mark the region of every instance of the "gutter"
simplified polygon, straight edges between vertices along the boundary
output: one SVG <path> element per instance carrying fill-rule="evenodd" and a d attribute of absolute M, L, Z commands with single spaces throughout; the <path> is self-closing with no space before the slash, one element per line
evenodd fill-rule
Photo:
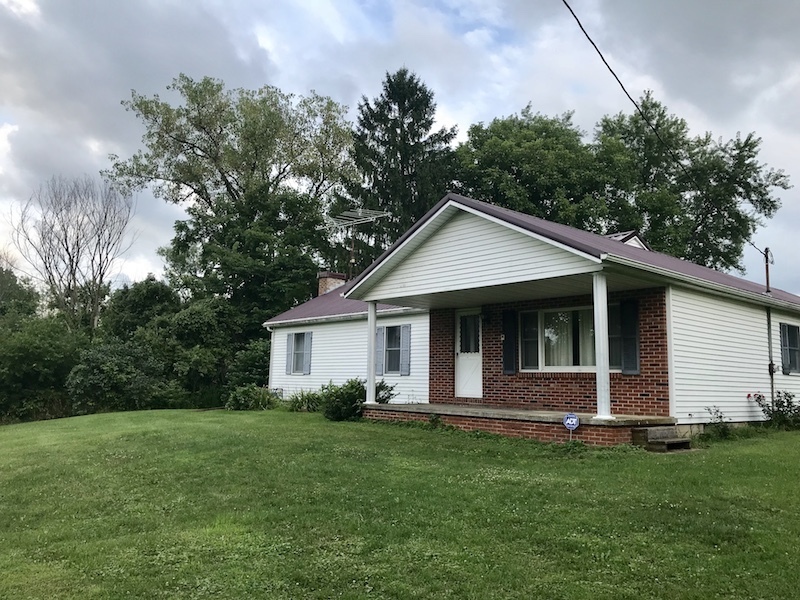
<path fill-rule="evenodd" d="M 296 319 L 263 323 L 262 325 L 271 333 L 277 327 L 285 327 L 299 325 L 354 321 L 367 319 L 367 312 L 353 313 Z M 401 307 L 399 308 L 378 310 L 378 317 L 410 314 L 419 314 L 428 313 L 427 309 Z"/>
<path fill-rule="evenodd" d="M 685 283 L 698 289 L 715 292 L 730 297 L 734 297 L 764 306 L 771 306 L 777 308 L 787 309 L 794 312 L 800 311 L 800 305 L 788 301 L 778 300 L 771 296 L 763 293 L 751 292 L 699 278 L 679 273 L 675 271 L 650 265 L 615 255 L 606 255 L 603 260 L 610 262 L 652 273 L 676 281 Z"/>

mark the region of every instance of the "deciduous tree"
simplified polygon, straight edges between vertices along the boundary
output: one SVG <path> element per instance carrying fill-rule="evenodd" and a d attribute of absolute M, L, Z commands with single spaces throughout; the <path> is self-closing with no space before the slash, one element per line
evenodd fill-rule
<path fill-rule="evenodd" d="M 771 168 L 758 161 L 761 140 L 753 133 L 727 140 L 715 139 L 710 132 L 692 137 L 686 121 L 672 114 L 648 92 L 638 101 L 643 113 L 659 133 L 661 141 L 638 112 L 604 117 L 596 127 L 594 148 L 602 170 L 613 178 L 606 193 L 611 221 L 618 229 L 639 229 L 653 248 L 714 268 L 741 270 L 743 248 L 766 218 L 772 217 L 781 205 L 776 193 L 790 187 L 788 178 L 783 171 Z"/>
<path fill-rule="evenodd" d="M 109 292 L 110 280 L 118 260 L 129 247 L 128 228 L 135 209 L 132 196 L 107 181 L 100 181 L 88 175 L 72 179 L 56 176 L 42 184 L 14 217 L 12 238 L 17 250 L 30 266 L 32 275 L 44 285 L 50 303 L 63 317 L 69 328 L 74 331 L 82 327 L 94 330 L 98 325 L 102 305 Z"/>

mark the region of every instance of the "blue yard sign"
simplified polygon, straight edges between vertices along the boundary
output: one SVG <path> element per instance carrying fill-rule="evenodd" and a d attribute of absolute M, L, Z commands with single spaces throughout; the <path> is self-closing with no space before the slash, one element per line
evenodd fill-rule
<path fill-rule="evenodd" d="M 563 423 L 565 427 L 569 430 L 570 434 L 570 441 L 572 438 L 572 432 L 577 429 L 580 423 L 577 415 L 573 413 L 567 413 L 563 419 Z"/>

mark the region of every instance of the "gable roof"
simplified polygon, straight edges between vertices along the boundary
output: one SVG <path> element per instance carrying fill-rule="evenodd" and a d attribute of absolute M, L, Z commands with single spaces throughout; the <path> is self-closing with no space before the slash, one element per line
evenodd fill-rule
<path fill-rule="evenodd" d="M 593 257 L 601 262 L 615 263 L 656 274 L 665 278 L 716 291 L 736 295 L 765 304 L 788 307 L 796 311 L 800 306 L 800 297 L 772 287 L 770 294 L 766 294 L 764 285 L 757 283 L 665 254 L 627 244 L 622 241 L 582 230 L 476 200 L 456 194 L 450 193 L 441 200 L 394 244 L 353 281 L 344 292 L 348 298 L 358 298 L 369 286 L 369 281 L 384 264 L 398 254 L 401 249 L 413 244 L 422 231 L 431 228 L 435 231 L 434 221 L 450 206 L 484 216 L 535 235 L 586 256 Z"/>
<path fill-rule="evenodd" d="M 649 245 L 641 236 L 637 230 L 631 230 L 629 231 L 612 233 L 610 234 L 606 234 L 605 237 L 612 239 L 631 245 L 636 245 L 637 247 L 641 247 L 648 250 L 652 250 Z"/>
<path fill-rule="evenodd" d="M 367 313 L 367 304 L 360 300 L 350 299 L 343 296 L 352 286 L 356 281 L 351 281 L 326 293 L 318 296 L 266 321 L 263 325 L 270 326 L 296 324 L 333 320 L 342 320 L 364 318 Z M 398 311 L 408 311 L 408 308 L 401 307 L 385 304 L 378 304 L 377 312 Z"/>

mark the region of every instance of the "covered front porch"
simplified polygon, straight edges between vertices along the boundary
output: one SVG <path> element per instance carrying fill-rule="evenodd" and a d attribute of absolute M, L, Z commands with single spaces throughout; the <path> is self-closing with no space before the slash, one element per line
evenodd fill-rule
<path fill-rule="evenodd" d="M 424 420 L 435 414 L 444 422 L 465 428 L 548 439 L 566 439 L 569 433 L 560 422 L 566 412 L 582 414 L 582 432 L 573 437 L 596 443 L 622 443 L 630 440 L 631 427 L 672 424 L 665 282 L 661 277 L 617 262 L 608 262 L 604 251 L 588 242 L 623 244 L 569 228 L 568 236 L 558 226 L 459 197 L 448 196 L 358 279 L 346 296 L 365 301 L 368 306 L 368 357 L 376 356 L 377 303 L 427 309 L 430 315 L 429 378 L 429 406 L 383 407 L 375 405 L 376 366 L 371 357 L 368 363 L 366 415 L 375 419 L 398 418 Z"/>

